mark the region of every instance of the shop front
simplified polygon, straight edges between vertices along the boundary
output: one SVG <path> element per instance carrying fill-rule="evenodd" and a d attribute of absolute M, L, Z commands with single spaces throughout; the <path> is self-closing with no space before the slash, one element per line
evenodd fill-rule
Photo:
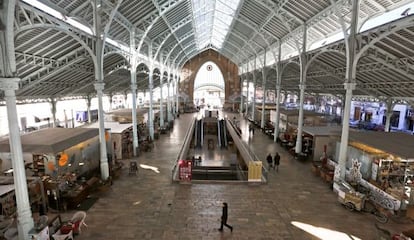
<path fill-rule="evenodd" d="M 53 208 L 62 209 L 68 205 L 73 206 L 83 200 L 89 193 L 91 183 L 96 182 L 99 178 L 99 166 L 100 162 L 99 130 L 90 128 L 51 128 L 25 134 L 21 136 L 21 140 L 24 160 L 26 169 L 26 176 L 40 177 L 43 182 L 49 206 Z M 0 156 L 3 160 L 4 166 L 8 168 L 5 172 L 12 171 L 10 162 L 10 148 L 8 138 L 0 142 Z"/>
<path fill-rule="evenodd" d="M 348 170 L 346 179 L 352 186 L 361 185 L 373 192 L 383 206 L 385 208 L 397 211 L 406 211 L 408 217 L 414 218 L 413 212 L 414 206 L 414 186 L 413 182 L 414 178 L 414 152 L 412 146 L 414 140 L 414 136 L 403 133 L 391 132 L 364 132 L 350 132 L 349 139 L 347 168 Z M 339 153 L 339 141 L 337 144 L 336 159 Z"/>

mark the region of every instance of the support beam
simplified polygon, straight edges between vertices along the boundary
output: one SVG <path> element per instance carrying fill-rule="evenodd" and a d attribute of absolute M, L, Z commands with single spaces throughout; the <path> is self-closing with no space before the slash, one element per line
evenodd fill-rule
<path fill-rule="evenodd" d="M 297 134 L 296 144 L 295 149 L 295 153 L 297 154 L 302 153 L 302 146 L 303 138 L 302 140 L 303 131 L 304 109 L 304 102 L 306 85 L 307 63 L 306 48 L 307 30 L 305 25 L 304 28 L 302 43 L 302 47 L 300 57 L 300 83 L 299 87 L 300 91 L 299 102 L 299 112 Z"/>
<path fill-rule="evenodd" d="M 4 91 L 6 103 L 9 129 L 9 141 L 11 152 L 11 158 L 15 190 L 16 196 L 18 232 L 20 239 L 29 240 L 28 234 L 29 230 L 33 228 L 34 224 L 32 216 L 28 194 L 28 190 L 21 142 L 18 121 L 15 92 L 18 88 L 19 78 L 4 78 L 0 77 L 0 90 Z"/>
<path fill-rule="evenodd" d="M 93 6 L 94 8 L 94 26 L 97 37 L 95 50 L 97 66 L 95 66 L 95 74 L 96 82 L 94 83 L 94 87 L 97 92 L 98 102 L 98 112 L 99 130 L 100 152 L 100 161 L 101 179 L 105 181 L 109 178 L 109 165 L 108 163 L 107 152 L 105 134 L 104 118 L 103 103 L 102 96 L 103 98 L 104 83 L 103 60 L 104 47 L 103 32 L 102 34 L 103 27 L 101 22 L 102 6 L 100 0 L 94 0 Z"/>
<path fill-rule="evenodd" d="M 56 128 L 57 126 L 56 113 L 57 111 L 56 106 L 57 102 L 56 98 L 51 98 L 49 104 L 50 102 L 52 116 L 52 120 L 53 128 Z"/>
<path fill-rule="evenodd" d="M 350 112 L 353 90 L 355 90 L 356 84 L 356 66 L 355 62 L 356 50 L 356 37 L 357 31 L 359 10 L 359 6 L 360 0 L 353 0 L 352 3 L 352 12 L 350 29 L 349 34 L 345 34 L 346 52 L 347 59 L 346 64 L 346 82 L 344 83 L 345 91 L 346 89 L 345 100 L 344 115 L 342 125 L 342 130 L 340 146 L 338 164 L 338 169 L 335 170 L 335 174 L 334 178 L 337 179 L 345 180 L 346 174 L 346 167 L 348 147 L 349 133 L 349 120 Z M 347 31 L 343 28 L 344 32 Z"/>
<path fill-rule="evenodd" d="M 390 98 L 388 98 L 385 103 L 386 103 L 386 121 L 384 131 L 386 132 L 390 132 L 390 128 L 391 118 L 393 114 L 393 109 L 395 105 L 395 102 Z"/>
<path fill-rule="evenodd" d="M 131 31 L 130 36 L 130 48 L 132 57 L 131 58 L 131 67 L 130 72 L 131 80 L 131 84 L 130 89 L 131 87 L 132 106 L 131 115 L 132 113 L 133 133 L 133 156 L 136 157 L 138 153 L 137 152 L 137 151 L 139 147 L 139 140 L 138 131 L 137 124 L 138 126 L 137 119 L 137 82 L 136 78 L 137 76 L 137 72 L 136 74 L 137 68 L 138 56 L 136 50 L 135 52 L 136 47 L 135 40 L 135 31 Z M 127 101 L 127 94 L 125 94 L 125 104 Z"/>

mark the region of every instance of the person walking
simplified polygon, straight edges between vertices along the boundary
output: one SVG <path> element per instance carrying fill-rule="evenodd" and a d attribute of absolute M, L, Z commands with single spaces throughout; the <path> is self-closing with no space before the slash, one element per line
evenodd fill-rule
<path fill-rule="evenodd" d="M 223 202 L 222 212 L 221 221 L 221 225 L 219 229 L 217 230 L 222 231 L 223 231 L 223 225 L 227 227 L 231 230 L 231 232 L 233 231 L 233 227 L 227 224 L 228 212 L 228 204 L 225 202 Z"/>
<path fill-rule="evenodd" d="M 266 160 L 268 164 L 268 169 L 271 170 L 269 169 L 274 168 L 273 161 L 271 154 L 269 153 L 266 158 Z"/>
<path fill-rule="evenodd" d="M 274 163 L 273 167 L 278 173 L 278 169 L 280 162 L 280 156 L 278 152 L 277 151 L 274 157 Z"/>

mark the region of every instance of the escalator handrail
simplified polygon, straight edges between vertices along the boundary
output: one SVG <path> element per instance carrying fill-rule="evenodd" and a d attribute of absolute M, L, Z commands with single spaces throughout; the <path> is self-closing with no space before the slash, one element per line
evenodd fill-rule
<path fill-rule="evenodd" d="M 221 148 L 221 132 L 220 134 L 221 126 L 220 128 L 221 124 L 220 120 L 217 121 L 218 129 L 218 144 Z"/>
<path fill-rule="evenodd" d="M 201 135 L 200 144 L 202 148 L 204 144 L 204 124 L 203 119 L 199 120 L 201 121 L 200 124 L 201 129 L 200 130 L 200 137 Z"/>
<path fill-rule="evenodd" d="M 174 181 L 178 175 L 178 170 L 177 165 L 179 160 L 187 158 L 186 157 L 188 152 L 192 137 L 192 133 L 193 135 L 195 128 L 194 130 L 195 121 L 192 121 L 192 122 L 187 130 L 186 135 L 185 135 L 182 147 L 178 155 L 173 164 L 172 170 L 172 181 Z"/>
<path fill-rule="evenodd" d="M 227 127 L 228 130 L 233 139 L 233 141 L 239 149 L 239 151 L 243 154 L 241 154 L 246 165 L 248 166 L 249 162 L 252 161 L 259 161 L 259 159 L 251 150 L 244 141 L 241 140 L 239 134 L 238 136 L 238 132 L 231 122 L 227 118 L 226 121 L 225 119 Z"/>
<path fill-rule="evenodd" d="M 227 147 L 228 146 L 227 135 L 227 129 L 225 124 L 223 122 L 223 131 L 224 143 L 224 147 Z"/>

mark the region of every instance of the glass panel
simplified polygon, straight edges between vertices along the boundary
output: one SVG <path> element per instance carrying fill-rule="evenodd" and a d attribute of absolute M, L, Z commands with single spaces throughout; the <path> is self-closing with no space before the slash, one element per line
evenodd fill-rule
<path fill-rule="evenodd" d="M 197 45 L 198 49 L 202 49 L 209 45 L 212 45 L 218 49 L 222 47 L 223 42 L 228 33 L 230 24 L 232 23 L 235 12 L 239 5 L 240 0 L 218 0 L 214 1 L 210 0 L 192 0 L 193 11 L 193 16 L 196 35 Z"/>

